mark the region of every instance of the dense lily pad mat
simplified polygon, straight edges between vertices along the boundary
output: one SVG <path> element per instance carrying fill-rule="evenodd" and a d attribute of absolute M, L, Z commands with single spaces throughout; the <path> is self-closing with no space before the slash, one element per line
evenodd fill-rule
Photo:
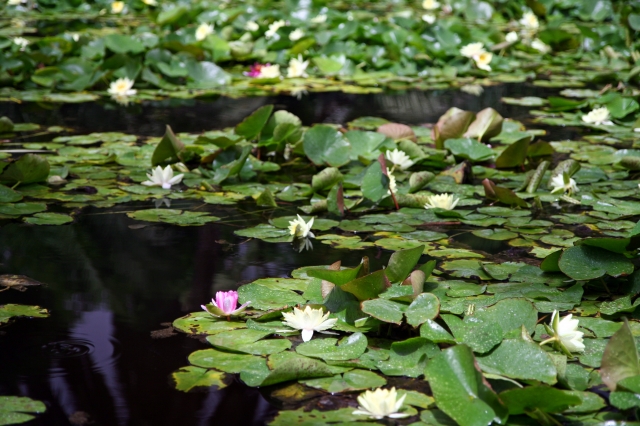
<path fill-rule="evenodd" d="M 472 93 L 480 89 L 474 83 L 511 82 L 537 78 L 541 86 L 578 87 L 595 80 L 638 79 L 637 59 L 640 6 L 633 2 L 589 1 L 461 1 L 327 2 L 276 1 L 254 2 L 187 2 L 181 1 L 91 2 L 33 0 L 21 2 L 2 2 L 0 48 L 3 58 L 0 67 L 1 98 L 58 102 L 84 102 L 106 95 L 110 84 L 121 78 L 130 79 L 133 89 L 127 84 L 110 92 L 116 102 L 125 103 L 167 96 L 189 98 L 221 93 L 234 96 L 275 92 L 301 94 L 306 91 L 341 90 L 352 93 L 380 91 L 382 87 L 395 89 L 464 86 Z M 522 103 L 539 106 L 543 102 L 527 99 Z M 472 43 L 482 43 L 484 48 L 463 48 Z"/>
<path fill-rule="evenodd" d="M 248 303 L 251 307 L 230 319 L 199 312 L 176 320 L 173 326 L 186 333 L 205 336 L 211 347 L 190 354 L 190 365 L 173 374 L 178 390 L 207 385 L 225 386 L 219 375 L 237 374 L 248 386 L 280 386 L 265 390 L 271 397 L 301 409 L 281 411 L 271 424 L 315 424 L 321 419 L 324 424 L 373 422 L 377 418 L 356 413 L 355 397 L 365 390 L 394 385 L 405 398 L 401 412 L 411 424 L 458 424 L 463 425 L 598 422 L 635 419 L 640 361 L 638 353 L 640 326 L 635 317 L 635 304 L 631 300 L 637 271 L 624 276 L 574 281 L 568 273 L 556 269 L 552 256 L 546 262 L 548 271 L 526 264 L 503 264 L 510 272 L 502 275 L 497 263 L 485 279 L 460 280 L 446 269 L 433 276 L 432 262 L 421 264 L 424 245 L 394 252 L 385 270 L 370 271 L 366 257 L 356 268 L 334 265 L 307 267 L 292 271 L 292 279 L 262 279 L 240 286 L 238 303 Z M 577 239 L 575 247 L 598 247 L 626 258 L 636 257 L 634 245 L 640 235 L 640 224 L 624 238 Z M 304 322 L 302 310 L 322 314 L 335 336 L 321 336 L 320 320 Z M 296 328 L 305 326 L 315 330 L 310 337 L 298 334 Z M 549 318 L 563 312 L 559 326 Z M 273 291 L 282 293 L 280 305 L 274 298 Z M 326 411 L 328 397 L 336 409 Z M 574 324 L 564 314 L 572 311 Z M 612 391 L 609 403 L 602 397 Z"/>

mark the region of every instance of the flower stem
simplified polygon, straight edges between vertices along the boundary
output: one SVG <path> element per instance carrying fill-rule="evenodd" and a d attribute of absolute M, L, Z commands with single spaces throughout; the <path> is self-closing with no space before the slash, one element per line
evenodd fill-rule
<path fill-rule="evenodd" d="M 550 343 L 557 340 L 558 339 L 554 336 L 541 342 L 539 345 L 542 346 L 546 344 Z"/>

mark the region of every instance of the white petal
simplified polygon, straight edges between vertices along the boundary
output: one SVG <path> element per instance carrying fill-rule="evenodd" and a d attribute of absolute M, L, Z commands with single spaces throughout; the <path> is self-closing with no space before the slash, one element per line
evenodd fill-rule
<path fill-rule="evenodd" d="M 312 338 L 314 330 L 312 329 L 303 329 L 301 333 L 303 341 L 306 342 L 308 342 Z"/>

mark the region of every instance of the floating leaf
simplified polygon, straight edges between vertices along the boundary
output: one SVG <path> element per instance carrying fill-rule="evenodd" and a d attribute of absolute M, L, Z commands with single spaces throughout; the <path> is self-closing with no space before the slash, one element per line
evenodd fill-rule
<path fill-rule="evenodd" d="M 172 374 L 176 389 L 184 392 L 188 392 L 201 387 L 221 389 L 227 386 L 225 382 L 227 375 L 219 371 L 190 366 L 187 366 L 180 369 Z"/>
<path fill-rule="evenodd" d="M 621 254 L 614 253 L 607 250 L 592 246 L 580 245 L 582 246 L 571 247 L 565 250 L 560 257 L 558 264 L 561 271 L 570 277 L 577 280 L 588 280 L 601 277 L 606 274 L 617 277 L 631 274 L 634 270 L 633 263 Z"/>
<path fill-rule="evenodd" d="M 425 371 L 425 375 L 431 387 L 437 406 L 461 426 L 477 426 L 490 424 L 494 422 L 501 424 L 506 421 L 507 411 L 498 397 L 489 386 L 476 366 L 473 354 L 470 348 L 464 345 L 458 345 L 447 349 L 431 359 Z"/>
<path fill-rule="evenodd" d="M 27 397 L 9 396 L 0 396 L 0 425 L 4 425 L 17 424 L 27 422 L 35 418 L 34 414 L 44 413 L 46 411 L 46 407 L 44 403 Z"/>
<path fill-rule="evenodd" d="M 166 127 L 164 136 L 154 150 L 151 162 L 152 168 L 161 165 L 172 164 L 182 160 L 182 154 L 185 148 L 183 143 L 175 136 L 170 126 L 167 125 Z"/>
<path fill-rule="evenodd" d="M 255 111 L 235 127 L 235 133 L 243 137 L 248 140 L 252 140 L 258 136 L 267 123 L 273 110 L 273 105 L 264 105 Z"/>
<path fill-rule="evenodd" d="M 45 309 L 38 306 L 25 305 L 15 304 L 7 304 L 3 305 L 0 305 L 0 324 L 7 323 L 11 319 L 15 317 L 23 317 L 44 318 L 49 316 L 49 312 Z"/>
<path fill-rule="evenodd" d="M 640 360 L 636 344 L 627 320 L 625 319 L 622 326 L 611 338 L 607 344 L 602 358 L 601 375 L 602 380 L 610 390 L 615 391 L 619 381 L 634 376 L 640 375 Z"/>

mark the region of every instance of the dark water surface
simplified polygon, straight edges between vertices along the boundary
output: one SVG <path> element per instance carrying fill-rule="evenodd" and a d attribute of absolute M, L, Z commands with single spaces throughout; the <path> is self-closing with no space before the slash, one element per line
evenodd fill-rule
<path fill-rule="evenodd" d="M 312 252 L 297 253 L 289 244 L 270 244 L 255 240 L 246 242 L 233 234 L 234 230 L 248 225 L 247 220 L 264 221 L 272 214 L 285 215 L 282 211 L 243 213 L 236 207 L 221 207 L 211 213 L 225 217 L 227 224 L 215 223 L 200 227 L 153 225 L 140 228 L 122 212 L 133 207 L 124 206 L 108 211 L 86 209 L 73 224 L 62 226 L 31 226 L 9 222 L 0 228 L 0 274 L 24 274 L 47 285 L 21 293 L 11 290 L 0 293 L 0 303 L 36 304 L 50 310 L 51 316 L 45 319 L 21 319 L 0 331 L 0 395 L 28 396 L 46 402 L 47 412 L 26 425 L 261 425 L 277 411 L 263 397 L 258 389 L 250 389 L 238 382 L 222 390 L 185 394 L 174 389 L 169 374 L 186 364 L 188 354 L 207 345 L 181 334 L 163 339 L 152 339 L 151 332 L 187 313 L 199 310 L 217 291 L 237 288 L 242 283 L 265 277 L 287 276 L 293 268 L 343 261 L 346 266 L 356 266 L 364 254 L 370 257 L 373 271 L 385 265 L 390 253 L 376 250 L 360 251 L 335 250 L 317 241 Z M 414 92 L 377 95 L 354 95 L 339 93 L 314 94 L 297 99 L 285 97 L 231 99 L 221 98 L 209 101 L 166 101 L 121 108 L 99 103 L 62 105 L 0 104 L 0 116 L 7 115 L 14 121 L 71 127 L 78 132 L 121 131 L 144 135 L 161 135 L 167 123 L 177 132 L 196 132 L 233 126 L 258 107 L 270 103 L 299 115 L 305 124 L 320 122 L 344 123 L 367 114 L 409 124 L 433 122 L 451 106 L 475 111 L 491 106 L 510 118 L 524 118 L 528 109 L 501 104 L 501 96 L 544 96 L 540 88 L 521 84 L 488 87 L 480 97 L 453 91 Z M 570 137 L 567 132 L 548 136 L 550 141 Z M 503 247 L 486 247 L 487 252 L 499 251 Z"/>

